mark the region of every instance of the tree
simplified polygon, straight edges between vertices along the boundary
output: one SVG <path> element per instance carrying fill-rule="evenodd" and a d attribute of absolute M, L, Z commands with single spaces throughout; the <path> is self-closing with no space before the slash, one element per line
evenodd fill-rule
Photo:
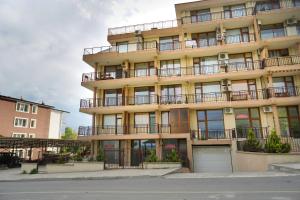
<path fill-rule="evenodd" d="M 265 146 L 265 151 L 268 153 L 286 153 L 290 152 L 291 148 L 291 145 L 288 143 L 282 143 L 279 136 L 277 135 L 275 130 L 273 129 L 267 139 Z"/>
<path fill-rule="evenodd" d="M 61 138 L 64 139 L 68 140 L 68 139 L 72 140 L 70 139 L 74 140 L 77 139 L 77 133 L 73 131 L 75 130 L 71 129 L 73 128 L 67 127 L 66 126 L 65 131 L 64 136 L 63 134 Z"/>
<path fill-rule="evenodd" d="M 249 129 L 248 132 L 247 137 L 247 141 L 246 139 L 244 146 L 243 144 L 243 149 L 244 151 L 255 152 L 262 151 L 261 145 L 259 141 L 257 139 L 252 129 Z"/>

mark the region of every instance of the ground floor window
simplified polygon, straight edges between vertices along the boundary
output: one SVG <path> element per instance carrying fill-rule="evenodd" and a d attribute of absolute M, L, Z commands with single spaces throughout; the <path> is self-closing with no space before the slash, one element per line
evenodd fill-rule
<path fill-rule="evenodd" d="M 163 145 L 162 148 L 162 156 L 163 160 L 165 160 L 167 159 L 169 155 L 172 151 L 174 149 L 176 150 L 183 165 L 183 166 L 187 166 L 189 162 L 188 163 L 187 150 L 187 144 L 185 139 L 166 139 L 162 140 Z"/>
<path fill-rule="evenodd" d="M 225 138 L 224 127 L 223 110 L 205 110 L 203 111 L 198 111 L 197 114 L 198 127 L 199 137 L 204 139 Z"/>
<path fill-rule="evenodd" d="M 259 108 L 240 108 L 234 110 L 235 115 L 236 129 L 238 138 L 239 137 L 243 137 L 243 138 L 247 137 L 248 130 L 251 128 L 253 130 L 257 137 L 262 137 L 262 131 L 260 119 L 260 115 Z"/>
<path fill-rule="evenodd" d="M 298 106 L 289 106 L 285 107 L 278 107 L 278 114 L 279 118 L 280 130 L 282 136 L 290 136 L 299 138 L 300 136 L 300 120 L 299 115 Z"/>
<path fill-rule="evenodd" d="M 155 140 L 148 139 L 150 140 L 132 140 L 131 143 L 131 166 L 139 166 L 140 163 L 144 161 L 150 155 L 151 151 L 156 151 L 156 144 Z"/>

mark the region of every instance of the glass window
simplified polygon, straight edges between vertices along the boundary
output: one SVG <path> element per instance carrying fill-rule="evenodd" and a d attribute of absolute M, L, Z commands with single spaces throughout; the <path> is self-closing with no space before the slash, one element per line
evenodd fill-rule
<path fill-rule="evenodd" d="M 28 119 L 26 118 L 20 118 L 16 117 L 14 121 L 14 125 L 15 127 L 19 127 L 26 128 L 28 125 Z"/>
<path fill-rule="evenodd" d="M 232 18 L 244 16 L 246 15 L 245 6 L 245 4 L 240 4 L 238 5 L 225 6 L 224 9 L 224 16 L 225 20 L 227 18 Z"/>
<path fill-rule="evenodd" d="M 118 42 L 117 45 L 117 49 L 119 53 L 120 53 L 128 52 L 128 42 Z"/>
<path fill-rule="evenodd" d="M 256 2 L 255 10 L 258 12 L 262 11 L 266 11 L 274 9 L 279 9 L 280 7 L 280 5 L 279 0 L 271 0 L 267 1 L 260 1 Z"/>
<path fill-rule="evenodd" d="M 269 50 L 268 53 L 270 58 L 279 57 L 289 56 L 289 53 L 288 49 L 279 49 L 275 50 Z"/>
<path fill-rule="evenodd" d="M 261 127 L 259 109 L 257 108 L 240 108 L 238 109 L 234 109 L 236 125 L 237 136 L 239 137 L 243 137 L 243 138 L 247 137 L 248 131 L 249 128 L 253 128 L 252 129 L 258 138 L 262 136 L 262 129 Z"/>
<path fill-rule="evenodd" d="M 272 24 L 270 25 L 262 25 L 261 28 L 261 39 L 268 39 L 272 38 L 285 36 L 285 33 L 283 24 Z"/>
<path fill-rule="evenodd" d="M 193 61 L 194 73 L 195 75 L 204 74 L 213 74 L 218 73 L 220 72 L 220 68 L 218 62 L 218 57 L 216 56 L 212 56 L 210 57 L 194 58 Z"/>
<path fill-rule="evenodd" d="M 167 111 L 163 111 L 165 112 L 161 112 L 161 124 L 164 125 L 168 125 L 169 123 L 169 112 Z"/>
<path fill-rule="evenodd" d="M 104 93 L 104 105 L 107 106 L 113 106 L 122 105 L 122 90 L 120 89 L 114 89 L 112 90 L 105 90 Z"/>
<path fill-rule="evenodd" d="M 282 136 L 288 136 L 300 138 L 300 120 L 299 115 L 298 106 L 289 106 L 287 107 L 279 107 L 277 108 L 279 117 L 279 121 L 281 133 Z"/>
<path fill-rule="evenodd" d="M 224 126 L 223 114 L 223 110 L 207 110 L 205 111 L 199 111 L 197 112 L 198 120 L 198 129 L 200 138 L 210 139 L 219 138 L 223 138 L 225 137 Z"/>
<path fill-rule="evenodd" d="M 16 107 L 16 111 L 20 112 L 24 112 L 29 113 L 29 109 L 30 105 L 26 103 L 17 102 Z"/>
<path fill-rule="evenodd" d="M 36 128 L 36 119 L 31 119 L 30 124 L 30 128 Z"/>
<path fill-rule="evenodd" d="M 135 102 L 133 103 L 138 104 L 148 104 L 156 102 L 156 98 L 154 94 L 154 87 L 138 87 L 140 88 L 135 88 Z"/>
<path fill-rule="evenodd" d="M 156 72 L 154 68 L 154 62 L 146 62 L 142 63 L 136 63 L 135 66 L 134 76 L 136 77 L 151 76 L 156 74 Z"/>
<path fill-rule="evenodd" d="M 191 11 L 191 22 L 194 23 L 198 22 L 209 21 L 211 20 L 211 15 L 209 7 L 208 9 L 197 10 Z"/>
<path fill-rule="evenodd" d="M 159 39 L 159 43 L 160 51 L 173 50 L 179 49 L 180 45 L 179 44 L 179 36 L 177 35 L 175 36 L 162 37 Z"/>
<path fill-rule="evenodd" d="M 182 96 L 181 85 L 172 85 L 168 86 L 161 86 L 161 103 L 167 104 L 168 103 L 182 103 Z"/>
<path fill-rule="evenodd" d="M 181 74 L 181 67 L 180 60 L 178 59 L 174 60 L 162 60 L 160 63 L 160 76 L 180 76 Z"/>
<path fill-rule="evenodd" d="M 32 105 L 32 114 L 37 114 L 38 108 L 38 106 L 36 105 Z"/>

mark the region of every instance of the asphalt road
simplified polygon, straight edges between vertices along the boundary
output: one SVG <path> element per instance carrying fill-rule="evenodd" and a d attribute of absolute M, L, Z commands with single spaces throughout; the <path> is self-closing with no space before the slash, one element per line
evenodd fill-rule
<path fill-rule="evenodd" d="M 95 200 L 100 200 L 104 199 L 115 200 L 151 200 L 156 199 L 171 200 L 186 200 L 195 199 L 199 200 L 206 199 L 253 200 L 263 200 L 267 199 L 274 200 L 300 200 L 300 176 L 290 176 L 286 177 L 229 178 L 199 179 L 172 179 L 144 177 L 140 178 L 113 179 L 99 180 L 79 180 L 57 181 L 4 182 L 0 182 L 0 200 Z"/>

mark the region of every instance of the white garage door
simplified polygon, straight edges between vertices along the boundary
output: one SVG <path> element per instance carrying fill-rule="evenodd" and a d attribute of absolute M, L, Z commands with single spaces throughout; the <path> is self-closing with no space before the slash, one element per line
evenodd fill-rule
<path fill-rule="evenodd" d="M 232 172 L 231 156 L 230 151 L 230 147 L 220 146 L 212 146 L 206 147 L 208 146 L 204 147 L 193 147 L 193 158 L 194 172 Z"/>

